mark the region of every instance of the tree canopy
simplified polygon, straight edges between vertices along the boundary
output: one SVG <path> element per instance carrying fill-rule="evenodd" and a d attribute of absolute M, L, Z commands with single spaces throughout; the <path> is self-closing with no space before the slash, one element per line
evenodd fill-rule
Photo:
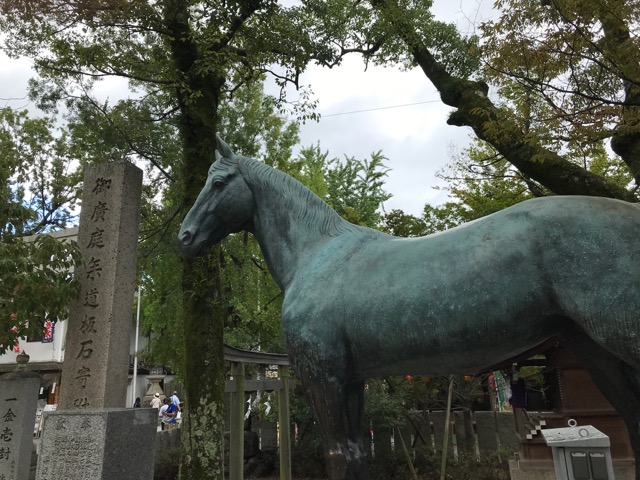
<path fill-rule="evenodd" d="M 275 64 L 282 65 L 284 73 L 275 72 L 282 85 L 297 84 L 298 74 L 309 58 L 299 55 L 299 46 L 309 43 L 305 28 L 297 28 L 307 20 L 297 7 L 286 8 L 271 0 L 222 2 L 167 0 L 161 2 L 108 0 L 85 2 L 46 0 L 31 2 L 12 0 L 3 3 L 0 12 L 0 27 L 5 33 L 5 51 L 14 56 L 24 55 L 32 59 L 41 80 L 32 84 L 33 97 L 41 108 L 53 112 L 62 106 L 73 115 L 93 116 L 99 123 L 96 127 L 81 123 L 77 127 L 86 131 L 92 156 L 102 151 L 107 157 L 93 157 L 97 162 L 123 154 L 134 160 L 148 162 L 155 182 L 144 187 L 161 192 L 170 188 L 172 195 L 167 199 L 168 215 L 153 209 L 160 227 L 144 233 L 160 238 L 171 233 L 171 222 L 182 217 L 204 183 L 209 165 L 214 161 L 215 135 L 219 125 L 219 109 L 222 98 L 231 96 L 241 85 L 254 82 Z M 205 258 L 175 260 L 181 272 L 182 314 L 185 383 L 188 405 L 183 421 L 182 440 L 183 449 L 181 475 L 185 478 L 222 478 L 221 467 L 224 394 L 223 327 L 227 304 L 220 276 L 221 264 L 220 248 L 214 248 Z M 128 99 L 111 106 L 97 100 L 92 89 L 98 81 L 107 77 L 125 78 L 137 92 Z M 293 105 L 295 111 L 304 115 L 306 100 L 303 92 Z M 162 128 L 173 141 L 155 142 Z M 92 138 L 97 129 L 112 136 L 102 136 L 98 145 Z"/>
<path fill-rule="evenodd" d="M 80 258 L 76 242 L 59 242 L 45 233 L 54 229 L 64 228 L 72 221 L 78 194 L 78 167 L 73 165 L 74 150 L 67 134 L 54 135 L 52 118 L 31 118 L 25 113 L 5 108 L 0 110 L 0 187 L 0 253 L 0 353 L 14 346 L 19 337 L 42 336 L 46 320 L 53 322 L 66 318 L 70 300 L 77 294 L 77 285 L 69 272 L 79 263 Z"/>

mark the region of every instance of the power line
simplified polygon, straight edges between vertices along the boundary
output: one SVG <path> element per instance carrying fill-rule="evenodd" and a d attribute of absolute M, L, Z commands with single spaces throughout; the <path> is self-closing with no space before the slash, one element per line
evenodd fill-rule
<path fill-rule="evenodd" d="M 10 101 L 21 100 L 25 100 L 28 96 L 29 95 L 25 95 L 21 97 L 0 97 L 0 101 Z"/>
<path fill-rule="evenodd" d="M 439 103 L 441 100 L 433 100 L 429 101 L 425 101 L 405 104 L 395 105 L 375 108 L 359 110 L 355 111 L 344 112 L 331 114 L 321 115 L 322 118 L 325 118 L 335 116 L 350 115 L 348 114 L 362 113 L 381 110 L 391 109 L 424 104 L 433 103 Z"/>

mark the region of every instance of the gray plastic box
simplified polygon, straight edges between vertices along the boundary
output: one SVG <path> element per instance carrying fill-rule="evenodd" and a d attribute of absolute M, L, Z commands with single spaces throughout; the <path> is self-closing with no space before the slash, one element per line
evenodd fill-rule
<path fill-rule="evenodd" d="M 609 437 L 590 425 L 584 426 L 575 426 L 575 421 L 570 427 L 542 430 L 541 432 L 548 446 L 552 447 L 556 480 L 615 480 L 610 451 L 610 442 Z"/>

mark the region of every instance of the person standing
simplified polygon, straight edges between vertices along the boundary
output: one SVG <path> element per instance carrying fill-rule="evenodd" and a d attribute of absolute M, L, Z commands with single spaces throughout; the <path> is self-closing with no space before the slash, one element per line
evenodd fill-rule
<path fill-rule="evenodd" d="M 170 401 L 170 399 L 171 398 L 167 397 L 163 400 L 163 404 L 159 411 L 159 417 L 161 425 L 161 430 L 164 430 L 167 423 L 165 420 L 165 414 L 169 407 Z"/>
<path fill-rule="evenodd" d="M 162 421 L 163 423 L 162 430 L 171 428 L 175 427 L 176 421 L 177 412 L 178 408 L 176 404 L 173 403 L 171 397 L 168 397 L 165 399 L 167 407 L 162 413 Z"/>
<path fill-rule="evenodd" d="M 133 407 L 134 408 L 141 408 L 141 401 L 140 397 L 136 397 Z"/>
<path fill-rule="evenodd" d="M 180 410 L 180 401 L 177 395 L 177 390 L 176 392 L 174 389 L 173 394 L 171 397 L 172 402 L 176 407 L 178 410 L 179 412 Z"/>
<path fill-rule="evenodd" d="M 152 408 L 160 409 L 162 402 L 160 398 L 160 394 L 158 393 L 156 393 L 150 402 L 151 409 Z"/>

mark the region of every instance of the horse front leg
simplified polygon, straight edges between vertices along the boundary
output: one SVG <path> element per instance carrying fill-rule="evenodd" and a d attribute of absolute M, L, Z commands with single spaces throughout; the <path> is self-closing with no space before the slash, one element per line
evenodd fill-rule
<path fill-rule="evenodd" d="M 361 440 L 359 447 L 357 439 L 350 439 L 349 418 L 347 411 L 347 403 L 346 384 L 335 377 L 320 375 L 313 375 L 303 369 L 299 372 L 306 395 L 311 404 L 323 436 L 325 457 L 329 480 L 366 480 L 366 454 L 364 464 L 362 460 L 363 449 Z"/>
<path fill-rule="evenodd" d="M 364 408 L 364 381 L 350 382 L 346 386 L 346 409 L 348 432 L 349 448 L 352 461 L 352 474 L 351 478 L 359 480 L 367 480 L 368 476 L 368 459 L 364 444 L 363 414 Z"/>

